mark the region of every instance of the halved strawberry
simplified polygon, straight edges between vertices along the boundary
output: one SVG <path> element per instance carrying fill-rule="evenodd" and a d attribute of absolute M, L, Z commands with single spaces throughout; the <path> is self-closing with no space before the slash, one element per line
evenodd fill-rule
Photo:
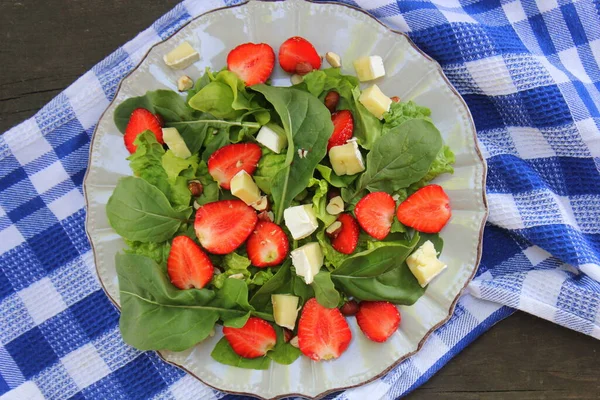
<path fill-rule="evenodd" d="M 327 308 L 319 304 L 315 298 L 312 298 L 304 305 L 298 326 L 298 342 L 299 348 L 303 354 L 316 361 L 337 358 L 346 350 L 352 338 L 352 334 L 347 322 L 341 313 L 338 308 Z"/>
<path fill-rule="evenodd" d="M 268 267 L 278 265 L 284 260 L 288 253 L 289 245 L 288 239 L 282 228 L 273 222 L 263 221 L 259 221 L 247 241 L 246 245 L 248 256 L 251 261 L 252 265 L 259 267 Z"/>
<path fill-rule="evenodd" d="M 161 125 L 159 119 L 151 112 L 143 108 L 136 108 L 132 113 L 125 131 L 124 138 L 125 146 L 130 153 L 134 153 L 137 147 L 134 142 L 138 135 L 147 130 L 153 131 L 157 141 L 161 144 L 164 144 Z"/>
<path fill-rule="evenodd" d="M 167 263 L 167 271 L 170 279 L 174 286 L 180 289 L 188 289 L 192 288 L 201 289 L 212 279 L 214 270 L 213 265 L 209 258 L 193 240 L 186 236 L 178 236 L 173 239 Z"/>
<path fill-rule="evenodd" d="M 331 237 L 331 244 L 334 249 L 343 254 L 351 254 L 355 249 L 358 243 L 358 241 L 360 230 L 358 223 L 350 214 L 340 214 L 337 219 L 342 225 Z"/>
<path fill-rule="evenodd" d="M 396 213 L 399 221 L 405 225 L 425 233 L 438 233 L 446 224 L 451 216 L 451 209 L 449 199 L 441 186 L 432 184 L 420 189 L 409 197 L 399 205 Z"/>
<path fill-rule="evenodd" d="M 280 46 L 279 53 L 279 64 L 287 73 L 299 73 L 303 74 L 310 71 L 307 71 L 308 64 L 314 69 L 319 69 L 321 66 L 321 58 L 312 44 L 302 37 L 295 36 L 288 39 Z M 299 64 L 302 64 L 299 69 Z"/>
<path fill-rule="evenodd" d="M 227 65 L 229 70 L 235 73 L 238 77 L 244 81 L 247 86 L 266 82 L 273 70 L 275 62 L 275 54 L 273 50 L 268 44 L 262 43 L 258 44 L 252 43 L 246 43 L 238 46 L 229 52 L 227 59 Z"/>
<path fill-rule="evenodd" d="M 333 133 L 329 139 L 327 146 L 328 152 L 332 147 L 346 144 L 347 141 L 352 138 L 353 134 L 353 129 L 354 127 L 352 113 L 348 110 L 342 110 L 332 114 L 332 120 L 334 127 Z"/>
<path fill-rule="evenodd" d="M 362 229 L 375 239 L 382 240 L 389 234 L 393 220 L 396 204 L 392 196 L 384 192 L 373 192 L 363 197 L 355 206 L 354 213 Z"/>
<path fill-rule="evenodd" d="M 364 301 L 360 303 L 358 312 L 356 315 L 357 323 L 364 334 L 371 340 L 377 342 L 385 342 L 397 329 L 401 320 L 400 314 L 396 306 L 386 301 Z"/>
<path fill-rule="evenodd" d="M 246 241 L 248 237 L 252 232 L 257 222 L 257 214 L 253 209 L 240 200 L 224 200 L 210 203 L 208 203 L 202 206 L 197 210 L 194 225 L 195 231 L 201 245 L 209 252 L 215 254 L 227 254 L 233 251 Z"/>
<path fill-rule="evenodd" d="M 255 358 L 264 356 L 270 350 L 275 346 L 277 338 L 274 328 L 267 322 L 257 317 L 250 317 L 242 328 L 224 327 L 223 334 L 236 354 L 242 357 L 249 358 Z"/>
<path fill-rule="evenodd" d="M 249 174 L 252 175 L 256 169 L 262 153 L 259 145 L 252 143 L 243 143 L 239 144 L 232 144 L 224 146 L 213 153 L 208 160 L 208 172 L 219 184 L 223 189 L 230 189 L 230 181 L 239 171 L 244 170 Z"/>

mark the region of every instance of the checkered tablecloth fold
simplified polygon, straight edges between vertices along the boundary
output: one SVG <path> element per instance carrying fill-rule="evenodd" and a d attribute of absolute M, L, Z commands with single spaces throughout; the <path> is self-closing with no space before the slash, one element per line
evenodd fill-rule
<path fill-rule="evenodd" d="M 489 167 L 487 186 L 490 214 L 484 235 L 483 258 L 477 276 L 459 302 L 451 320 L 431 336 L 421 351 L 370 385 L 327 396 L 338 399 L 395 399 L 418 387 L 462 349 L 497 322 L 519 309 L 600 339 L 600 3 L 596 1 L 520 1 L 426 0 L 422 1 L 348 0 L 348 4 L 363 8 L 393 28 L 406 32 L 418 46 L 440 63 L 451 82 L 464 97 L 474 117 L 481 147 Z M 237 3 L 229 0 L 188 1 L 179 5 L 88 72 L 28 120 L 0 136 L 0 399 L 146 399 L 235 398 L 207 387 L 179 369 L 162 362 L 155 353 L 141 353 L 123 344 L 118 329 L 118 313 L 100 289 L 84 227 L 85 212 L 82 185 L 87 166 L 90 138 L 99 117 L 114 96 L 118 83 L 141 59 L 150 46 L 166 38 L 191 19 L 211 9 Z"/>

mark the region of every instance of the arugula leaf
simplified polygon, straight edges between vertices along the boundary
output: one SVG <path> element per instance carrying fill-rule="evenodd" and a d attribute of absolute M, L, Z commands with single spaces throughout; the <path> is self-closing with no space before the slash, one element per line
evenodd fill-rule
<path fill-rule="evenodd" d="M 119 180 L 117 185 L 107 204 L 107 216 L 111 225 L 116 232 L 124 238 L 132 241 L 149 242 L 159 242 L 170 240 L 184 221 L 190 217 L 193 208 L 189 207 L 179 210 L 173 209 L 164 193 L 144 180 L 133 177 L 124 177 Z"/>
<path fill-rule="evenodd" d="M 322 270 L 315 276 L 311 286 L 314 290 L 316 299 L 317 299 L 318 303 L 325 307 L 330 308 L 336 308 L 340 301 L 340 296 L 339 292 L 335 288 L 333 282 L 332 283 L 330 272 Z"/>
<path fill-rule="evenodd" d="M 367 156 L 367 169 L 360 177 L 353 197 L 363 190 L 393 192 L 406 187 L 424 177 L 442 146 L 442 140 L 439 132 L 432 123 L 418 118 L 405 122 L 401 125 L 390 130 L 388 134 L 379 138 Z"/>
<path fill-rule="evenodd" d="M 288 147 L 285 166 L 274 177 L 271 183 L 271 192 L 274 200 L 273 209 L 276 223 L 281 224 L 284 209 L 288 207 L 296 196 L 306 188 L 316 166 L 326 156 L 326 145 L 333 129 L 330 112 L 321 101 L 307 93 L 293 88 L 275 87 L 260 84 L 250 87 L 255 91 L 261 93 L 268 102 L 272 104 L 280 118 L 286 133 L 288 141 Z M 307 154 L 301 158 L 297 151 L 299 149 L 309 150 Z"/>
<path fill-rule="evenodd" d="M 410 305 L 415 303 L 424 292 L 405 262 L 406 257 L 413 251 L 420 238 L 417 232 L 410 242 L 381 242 L 379 247 L 356 254 L 350 257 L 338 268 L 331 273 L 331 278 L 339 287 L 343 288 L 344 292 L 361 300 L 384 301 L 389 301 L 396 304 L 403 304 Z"/>
<path fill-rule="evenodd" d="M 240 356 L 234 352 L 226 338 L 222 337 L 219 341 L 211 353 L 211 357 L 218 362 L 223 364 L 245 369 L 264 370 L 269 369 L 271 359 L 266 356 L 255 358 L 245 358 Z"/>
<path fill-rule="evenodd" d="M 144 108 L 155 114 L 159 114 L 163 118 L 165 122 L 176 122 L 194 119 L 195 111 L 189 107 L 183 97 L 172 90 L 161 90 L 149 91 L 143 96 L 129 98 L 120 104 L 116 109 L 114 115 L 114 120 L 115 124 L 120 131 L 124 133 L 132 112 L 138 108 Z"/>
<path fill-rule="evenodd" d="M 220 319 L 224 322 L 224 326 L 230 326 L 240 328 L 244 326 L 254 308 L 248 303 L 248 287 L 244 281 L 237 279 L 226 279 L 221 289 L 217 292 L 215 300 L 212 304 L 225 310 L 220 312 Z M 240 316 L 239 310 L 243 310 L 247 312 Z"/>
<path fill-rule="evenodd" d="M 272 360 L 280 364 L 287 365 L 291 364 L 300 357 L 301 351 L 297 348 L 288 343 L 285 342 L 284 337 L 283 328 L 276 325 L 273 325 L 277 335 L 277 341 L 275 347 L 271 350 L 267 352 L 266 356 Z"/>
<path fill-rule="evenodd" d="M 121 333 L 125 342 L 140 350 L 153 350 L 166 349 L 174 351 L 181 351 L 189 348 L 206 338 L 211 332 L 219 316 L 219 312 L 208 304 L 215 298 L 215 292 L 205 289 L 178 290 L 171 284 L 163 269 L 151 259 L 141 256 L 129 254 L 116 254 L 116 265 L 119 283 L 121 309 L 120 324 Z"/>
<path fill-rule="evenodd" d="M 423 119 L 432 122 L 430 117 L 431 113 L 430 108 L 419 106 L 411 100 L 407 102 L 393 102 L 390 107 L 389 111 L 385 113 L 383 117 L 385 122 L 383 126 L 382 133 L 384 135 L 389 132 L 389 130 L 411 119 Z"/>

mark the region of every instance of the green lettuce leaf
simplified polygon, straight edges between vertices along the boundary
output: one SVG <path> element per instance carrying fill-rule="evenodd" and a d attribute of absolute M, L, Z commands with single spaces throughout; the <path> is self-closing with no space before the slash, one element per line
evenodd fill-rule
<path fill-rule="evenodd" d="M 429 108 L 418 105 L 412 101 L 407 102 L 394 102 L 392 103 L 388 112 L 384 114 L 384 122 L 382 134 L 386 134 L 392 128 L 398 126 L 411 119 L 424 119 L 432 123 L 430 116 L 432 111 Z"/>

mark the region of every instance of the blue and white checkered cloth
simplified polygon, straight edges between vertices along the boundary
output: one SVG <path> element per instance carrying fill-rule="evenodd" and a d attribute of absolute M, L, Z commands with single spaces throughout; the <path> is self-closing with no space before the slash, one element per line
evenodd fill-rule
<path fill-rule="evenodd" d="M 339 399 L 394 399 L 418 387 L 463 348 L 517 308 L 600 339 L 600 2 L 560 0 L 520 1 L 431 0 L 425 1 L 356 0 L 346 2 L 363 8 L 392 27 L 407 32 L 419 47 L 439 62 L 472 111 L 481 145 L 489 166 L 487 189 L 490 208 L 489 224 L 485 228 L 483 258 L 477 276 L 459 302 L 452 319 L 430 337 L 422 350 L 376 382 L 327 397 Z M 138 63 L 151 45 L 169 36 L 194 16 L 232 2 L 189 0 L 180 5 L 92 69 L 30 119 L 0 136 L 0 399 L 104 398 L 135 399 L 189 399 L 238 398 L 210 389 L 182 371 L 161 361 L 154 353 L 141 353 L 123 344 L 118 329 L 118 313 L 105 296 L 96 280 L 91 250 L 84 231 L 85 214 L 82 181 L 86 170 L 90 138 L 97 120 L 114 95 L 119 80 Z"/>

